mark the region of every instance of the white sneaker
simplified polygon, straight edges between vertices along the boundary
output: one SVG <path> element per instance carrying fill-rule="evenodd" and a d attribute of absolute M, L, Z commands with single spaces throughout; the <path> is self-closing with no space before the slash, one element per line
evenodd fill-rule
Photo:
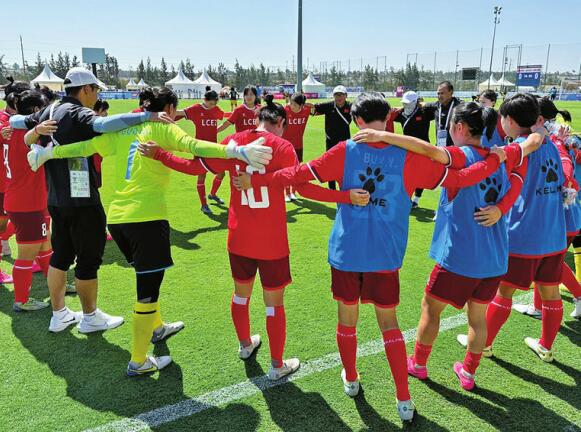
<path fill-rule="evenodd" d="M 146 375 L 154 373 L 164 368 L 169 365 L 172 361 L 171 356 L 159 356 L 161 357 L 148 356 L 143 364 L 140 365 L 130 361 L 127 367 L 127 375 L 131 377 L 135 376 Z"/>
<path fill-rule="evenodd" d="M 271 367 L 268 373 L 268 379 L 275 381 L 280 379 L 295 372 L 299 369 L 300 365 L 300 361 L 296 358 L 291 358 L 293 359 L 284 360 L 282 367 L 278 368 Z"/>
<path fill-rule="evenodd" d="M 18 302 L 14 302 L 13 306 L 13 310 L 17 312 L 37 311 L 49 307 L 50 305 L 49 303 L 34 299 L 34 298 L 30 297 L 26 303 Z"/>
<path fill-rule="evenodd" d="M 291 201 L 290 195 L 285 195 L 285 202 L 287 202 L 287 203 Z"/>
<path fill-rule="evenodd" d="M 522 304 L 514 304 L 512 307 L 514 310 L 520 313 L 531 317 L 537 319 L 542 319 L 542 312 L 536 309 L 535 308 L 533 304 L 526 305 Z"/>
<path fill-rule="evenodd" d="M 103 312 L 102 312 L 98 307 L 95 311 L 93 316 L 88 317 L 83 314 L 83 316 L 80 322 L 77 326 L 79 332 L 85 334 L 94 332 L 99 331 L 104 331 L 118 327 L 123 324 L 124 320 L 123 317 L 117 316 L 111 316 Z"/>
<path fill-rule="evenodd" d="M 397 411 L 399 416 L 402 421 L 408 422 L 412 422 L 415 412 L 415 405 L 411 399 L 406 401 L 400 401 L 396 399 L 397 405 Z"/>
<path fill-rule="evenodd" d="M 457 338 L 458 343 L 465 348 L 467 348 L 468 340 L 468 336 L 464 334 L 458 334 L 456 340 Z M 493 357 L 492 346 L 488 346 L 490 347 L 485 347 L 482 352 L 482 356 L 486 358 L 489 358 Z"/>
<path fill-rule="evenodd" d="M 5 240 L 1 240 L 1 252 L 2 256 L 10 256 L 12 253 L 9 241 Z"/>
<path fill-rule="evenodd" d="M 151 340 L 152 343 L 157 343 L 170 337 L 176 334 L 184 328 L 184 323 L 180 321 L 170 323 L 163 323 L 162 327 L 158 330 L 154 330 Z"/>
<path fill-rule="evenodd" d="M 67 310 L 62 314 L 60 314 L 60 317 L 55 316 L 53 311 L 53 315 L 51 318 L 48 330 L 54 333 L 60 332 L 64 330 L 71 325 L 76 324 L 80 322 L 83 315 L 82 312 L 73 312 L 68 308 L 64 308 Z"/>
<path fill-rule="evenodd" d="M 359 374 L 356 381 L 347 381 L 346 376 L 346 371 L 343 369 L 341 373 L 341 377 L 343 382 L 344 387 L 344 391 L 348 396 L 353 397 L 357 396 L 358 395 L 360 390 L 360 387 Z"/>
<path fill-rule="evenodd" d="M 298 197 L 293 193 L 290 194 L 290 199 L 291 201 L 295 201 L 298 200 Z"/>
<path fill-rule="evenodd" d="M 244 347 L 241 344 L 239 347 L 239 355 L 240 359 L 245 360 L 251 357 L 261 345 L 261 339 L 260 335 L 256 334 L 256 335 L 251 336 L 251 345 Z"/>
<path fill-rule="evenodd" d="M 547 349 L 540 345 L 539 341 L 540 340 L 529 337 L 525 338 L 525 343 L 539 358 L 545 362 L 551 362 L 554 360 L 552 350 Z"/>
<path fill-rule="evenodd" d="M 570 313 L 570 317 L 578 319 L 581 319 L 581 297 L 579 298 L 574 298 L 573 300 L 575 307 L 575 308 L 571 314 Z"/>

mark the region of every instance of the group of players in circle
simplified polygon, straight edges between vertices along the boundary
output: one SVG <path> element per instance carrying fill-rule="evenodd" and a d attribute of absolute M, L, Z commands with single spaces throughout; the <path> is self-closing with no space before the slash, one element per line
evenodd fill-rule
<path fill-rule="evenodd" d="M 568 113 L 558 111 L 551 100 L 520 93 L 504 100 L 499 113 L 479 102 L 459 103 L 451 109 L 448 130 L 454 146 L 434 146 L 423 140 L 385 131 L 393 111 L 381 93 L 360 93 L 350 106 L 350 114 L 360 131 L 351 139 L 340 142 L 318 158 L 302 165 L 302 141 L 308 117 L 317 110 L 300 94 L 293 95 L 290 105 L 281 106 L 269 94 L 259 106 L 255 87 L 244 89 L 244 104 L 236 108 L 223 123 L 216 92 L 208 91 L 200 104 L 178 110 L 178 96 L 169 88 L 144 89 L 137 112 L 104 117 L 108 107 L 98 100 L 99 83 L 89 71 L 73 67 L 65 77 L 65 98 L 55 101 L 24 83 L 12 83 L 6 89 L 7 106 L 1 117 L 5 173 L 4 208 L 15 230 L 19 253 L 13 268 L 15 312 L 34 311 L 49 305 L 29 297 L 34 261 L 47 276 L 53 312 L 48 330 L 59 333 L 75 323 L 82 333 L 114 329 L 124 321 L 97 308 L 97 272 L 102 258 L 106 234 L 104 213 L 98 196 L 99 174 L 110 178 L 114 189 L 107 216 L 108 232 L 135 271 L 137 296 L 132 317 L 133 338 L 127 375 L 136 376 L 153 373 L 171 364 L 171 357 L 147 355 L 150 346 L 183 330 L 184 322 L 163 323 L 158 297 L 166 269 L 172 266 L 166 194 L 171 170 L 197 176 L 203 212 L 208 212 L 204 182 L 207 172 L 215 175 L 208 199 L 223 202 L 216 194 L 226 171 L 231 177 L 227 248 L 234 286 L 230 309 L 242 361 L 252 357 L 261 345 L 261 336 L 250 332 L 249 305 L 257 272 L 262 284 L 271 361 L 268 379 L 279 380 L 301 367 L 298 358 L 283 359 L 286 339 L 285 289 L 291 282 L 285 200 L 297 192 L 306 198 L 337 203 L 337 212 L 330 236 L 328 256 L 332 294 L 338 305 L 337 343 L 343 367 L 341 377 L 346 395 L 357 396 L 362 386 L 356 364 L 359 303 L 373 303 L 396 390 L 396 408 L 401 420 L 411 421 L 416 410 L 408 388 L 408 375 L 425 380 L 428 376 L 427 361 L 438 334 L 440 315 L 448 304 L 468 312 L 468 333 L 457 338 L 467 348 L 464 360 L 452 366 L 462 388 L 470 392 L 481 357 L 492 356 L 492 343 L 510 314 L 514 292 L 534 286 L 542 320 L 541 338 L 525 338 L 526 345 L 543 361 L 553 361 L 552 347 L 564 313 L 559 287 L 562 280 L 575 297 L 574 318 L 581 314 L 581 287 L 563 257 L 581 227 L 581 210 L 577 202 L 576 147 L 566 127 L 550 127 L 559 113 L 569 121 Z M 417 189 L 435 189 L 442 186 L 430 256 L 436 263 L 426 287 L 414 351 L 408 358 L 396 314 L 400 290 L 399 273 L 406 250 L 412 197 Z M 84 311 L 73 312 L 64 303 L 66 272 L 76 258 L 75 285 Z M 196 138 L 190 137 L 173 122 L 184 117 L 196 125 Z M 236 132 L 217 144 L 217 133 L 235 124 Z M 101 174 L 95 155 L 114 159 Z M 312 182 L 339 182 L 339 190 L 326 189 Z M 177 157 L 172 151 L 192 153 L 194 160 Z"/>

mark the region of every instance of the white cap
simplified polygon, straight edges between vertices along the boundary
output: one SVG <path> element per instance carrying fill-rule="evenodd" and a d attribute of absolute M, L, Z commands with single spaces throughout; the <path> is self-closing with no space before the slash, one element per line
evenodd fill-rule
<path fill-rule="evenodd" d="M 70 83 L 64 84 L 64 88 L 79 87 L 86 85 L 96 85 L 103 90 L 108 90 L 108 88 L 98 81 L 98 80 L 92 72 L 84 68 L 80 67 L 74 67 L 69 70 L 66 75 L 65 80 L 70 80 Z"/>
<path fill-rule="evenodd" d="M 408 91 L 403 94 L 401 101 L 401 102 L 406 104 L 413 103 L 417 101 L 419 97 L 417 93 L 413 91 Z"/>
<path fill-rule="evenodd" d="M 333 95 L 338 94 L 343 94 L 347 95 L 347 91 L 346 87 L 342 85 L 337 85 L 333 90 Z"/>

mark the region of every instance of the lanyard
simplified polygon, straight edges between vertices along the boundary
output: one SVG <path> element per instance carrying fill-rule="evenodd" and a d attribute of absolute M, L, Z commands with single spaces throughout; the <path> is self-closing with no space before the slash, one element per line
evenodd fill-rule
<path fill-rule="evenodd" d="M 340 110 L 335 103 L 334 107 L 337 112 L 339 115 L 341 117 L 348 127 L 349 127 L 350 123 L 342 114 Z"/>
<path fill-rule="evenodd" d="M 450 116 L 450 114 L 454 106 L 454 101 L 452 101 L 450 106 L 446 120 L 445 127 L 444 125 L 444 130 L 447 130 L 449 122 Z M 441 117 L 442 107 L 440 104 L 438 115 L 438 129 L 440 129 L 441 125 Z"/>
<path fill-rule="evenodd" d="M 59 103 L 60 102 L 56 101 L 51 105 L 49 112 L 49 120 L 53 120 L 53 118 L 54 110 Z M 52 141 L 54 144 L 54 145 L 58 146 L 60 145 L 56 139 L 54 137 L 52 133 L 50 136 Z"/>
<path fill-rule="evenodd" d="M 402 127 L 402 129 L 406 129 L 405 128 L 408 123 L 418 110 L 418 108 L 417 106 L 404 123 Z"/>

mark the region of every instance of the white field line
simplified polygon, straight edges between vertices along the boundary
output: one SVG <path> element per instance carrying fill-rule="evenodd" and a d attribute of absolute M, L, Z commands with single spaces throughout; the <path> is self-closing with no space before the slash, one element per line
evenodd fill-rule
<path fill-rule="evenodd" d="M 84 432 L 140 431 L 159 426 L 216 407 L 249 397 L 266 390 L 313 374 L 322 372 L 341 365 L 339 353 L 332 353 L 322 357 L 305 362 L 298 371 L 289 377 L 278 381 L 270 381 L 265 375 L 247 380 L 206 393 L 202 395 L 173 404 L 164 406 L 138 415 L 134 417 L 111 422 L 93 429 L 89 429 Z M 358 358 L 374 355 L 384 351 L 383 340 L 375 340 L 362 344 L 358 349 Z M 461 313 L 442 320 L 440 326 L 441 332 L 459 327 L 467 323 L 467 319 L 465 313 Z M 402 332 L 406 343 L 415 340 L 416 328 Z M 515 302 L 529 303 L 533 294 L 524 294 L 514 298 Z"/>

